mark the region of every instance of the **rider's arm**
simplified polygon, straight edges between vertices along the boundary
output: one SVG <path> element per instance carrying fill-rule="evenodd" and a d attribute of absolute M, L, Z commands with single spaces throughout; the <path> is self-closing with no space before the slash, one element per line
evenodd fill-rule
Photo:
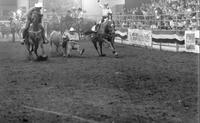
<path fill-rule="evenodd" d="M 98 2 L 99 6 L 102 8 L 104 8 L 104 6 L 99 0 Z"/>
<path fill-rule="evenodd" d="M 108 11 L 110 11 L 108 12 L 112 14 L 112 10 L 111 11 L 110 7 Z"/>

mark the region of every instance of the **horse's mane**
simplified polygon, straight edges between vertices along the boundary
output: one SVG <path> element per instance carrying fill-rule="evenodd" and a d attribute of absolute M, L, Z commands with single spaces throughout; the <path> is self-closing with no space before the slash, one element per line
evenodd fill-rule
<path fill-rule="evenodd" d="M 32 14 L 32 23 L 34 23 L 38 24 L 40 19 L 39 18 L 39 12 L 35 11 L 33 11 Z M 35 23 L 34 21 L 35 19 Z"/>
<path fill-rule="evenodd" d="M 107 21 L 105 28 L 105 33 L 111 33 L 109 32 L 110 30 L 109 29 L 112 24 L 114 24 L 114 28 L 115 27 L 115 23 L 112 19 L 112 21 Z"/>

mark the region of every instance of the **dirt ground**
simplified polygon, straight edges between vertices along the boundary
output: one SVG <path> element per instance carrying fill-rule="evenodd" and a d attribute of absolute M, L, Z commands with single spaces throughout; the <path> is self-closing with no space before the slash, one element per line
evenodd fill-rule
<path fill-rule="evenodd" d="M 90 41 L 84 41 L 80 44 L 87 50 L 82 57 L 78 53 L 74 52 L 72 58 L 63 58 L 51 53 L 46 45 L 49 56 L 49 61 L 41 62 L 28 61 L 26 52 L 24 47 L 18 43 L 4 42 L 0 42 L 0 123 L 196 123 L 197 103 L 197 55 L 190 53 L 178 53 L 161 51 L 129 46 L 117 45 L 117 50 L 119 53 L 119 58 L 114 58 L 109 48 L 104 50 L 107 57 L 98 57 Z"/>

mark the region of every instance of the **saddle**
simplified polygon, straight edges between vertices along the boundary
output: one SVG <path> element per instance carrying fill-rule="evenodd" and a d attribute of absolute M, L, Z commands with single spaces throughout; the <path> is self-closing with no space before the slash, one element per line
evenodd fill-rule
<path fill-rule="evenodd" d="M 101 33 L 104 33 L 104 30 L 102 29 L 104 29 L 106 25 L 108 20 L 106 20 L 102 21 L 104 22 L 100 21 L 101 22 L 93 26 L 91 30 L 94 32 L 98 32 L 100 30 Z"/>

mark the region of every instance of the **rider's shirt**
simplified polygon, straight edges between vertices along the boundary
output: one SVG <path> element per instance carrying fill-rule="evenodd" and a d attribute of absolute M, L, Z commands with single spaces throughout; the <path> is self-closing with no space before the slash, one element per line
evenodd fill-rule
<path fill-rule="evenodd" d="M 78 33 L 71 34 L 68 32 L 64 34 L 69 38 L 70 41 L 78 41 L 79 39 Z"/>
<path fill-rule="evenodd" d="M 83 11 L 82 11 L 78 13 L 78 17 L 76 18 L 80 19 L 83 18 L 83 14 L 84 16 Z"/>
<path fill-rule="evenodd" d="M 102 9 L 102 16 L 108 16 L 109 12 L 110 13 L 112 14 L 112 10 L 109 8 L 107 8 L 99 2 L 98 5 L 99 3 L 99 5 Z"/>

